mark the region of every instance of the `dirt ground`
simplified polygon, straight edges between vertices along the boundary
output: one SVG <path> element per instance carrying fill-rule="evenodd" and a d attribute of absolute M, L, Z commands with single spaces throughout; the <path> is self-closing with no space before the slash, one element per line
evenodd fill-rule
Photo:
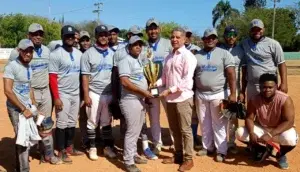
<path fill-rule="evenodd" d="M 119 138 L 119 128 L 118 121 L 115 121 L 114 135 L 116 139 L 116 146 L 119 151 L 118 154 L 118 159 L 114 160 L 109 160 L 103 157 L 103 153 L 99 151 L 100 158 L 96 161 L 90 161 L 87 156 L 77 157 L 72 158 L 74 164 L 68 165 L 64 165 L 55 166 L 48 164 L 40 164 L 34 152 L 30 158 L 31 171 L 36 172 L 54 172 L 58 171 L 69 172 L 82 172 L 86 171 L 91 172 L 105 172 L 124 171 L 122 156 L 122 149 L 121 151 L 122 144 Z M 194 161 L 195 167 L 190 171 L 196 171 L 211 172 L 215 171 L 230 172 L 237 172 L 263 171 L 267 172 L 272 171 L 281 171 L 277 166 L 276 162 L 273 158 L 267 159 L 264 163 L 260 164 L 253 162 L 248 156 L 244 149 L 244 145 L 237 142 L 239 149 L 239 154 L 235 155 L 229 154 L 225 162 L 223 163 L 219 163 L 215 162 L 213 157 L 194 157 Z M 14 150 L 13 129 L 9 120 L 6 109 L 5 104 L 6 99 L 3 93 L 2 73 L 0 76 L 1 78 L 0 83 L 0 110 L 1 114 L 0 121 L 0 167 L 7 170 L 8 172 L 12 171 L 14 162 Z M 173 156 L 168 150 L 168 144 L 170 143 L 170 139 L 168 135 L 168 126 L 165 114 L 161 113 L 161 122 L 163 135 L 163 139 L 165 146 L 158 160 L 152 161 L 148 161 L 148 164 L 144 165 L 137 165 L 143 171 L 154 172 L 162 172 L 177 171 L 179 165 L 166 165 L 161 163 L 163 157 Z M 295 123 L 298 127 L 300 125 L 300 99 L 299 95 L 300 81 L 300 75 L 289 75 L 288 78 L 289 84 L 289 93 L 294 101 L 296 113 Z M 290 166 L 290 171 L 300 171 L 300 165 L 299 161 L 300 157 L 300 149 L 298 145 L 292 152 L 288 154 L 288 159 Z M 76 145 L 79 146 L 79 130 L 77 130 Z M 240 121 L 240 125 L 243 125 L 243 121 Z M 141 147 L 141 143 L 139 143 L 139 147 Z M 300 131 L 297 127 L 298 132 Z"/>

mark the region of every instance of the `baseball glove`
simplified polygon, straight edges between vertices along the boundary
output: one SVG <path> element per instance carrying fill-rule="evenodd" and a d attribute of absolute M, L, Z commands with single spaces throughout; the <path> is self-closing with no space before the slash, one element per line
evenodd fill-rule
<path fill-rule="evenodd" d="M 109 105 L 109 110 L 115 120 L 121 119 L 125 117 L 123 115 L 122 113 L 119 105 L 119 101 L 112 101 Z"/>
<path fill-rule="evenodd" d="M 240 102 L 230 102 L 227 100 L 223 99 L 221 105 L 221 109 L 220 113 L 225 117 L 229 119 L 236 118 L 241 119 L 245 119 L 246 115 L 246 109 L 244 104 Z"/>

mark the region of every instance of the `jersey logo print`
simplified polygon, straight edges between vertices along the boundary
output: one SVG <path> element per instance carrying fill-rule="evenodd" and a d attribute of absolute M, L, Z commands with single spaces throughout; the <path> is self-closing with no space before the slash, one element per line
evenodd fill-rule
<path fill-rule="evenodd" d="M 97 71 L 100 72 L 103 70 L 111 71 L 112 69 L 112 65 L 110 64 L 99 64 L 97 67 Z"/>
<path fill-rule="evenodd" d="M 153 62 L 163 62 L 164 61 L 164 57 L 159 57 L 157 56 L 153 58 Z"/>
<path fill-rule="evenodd" d="M 213 72 L 217 71 L 217 66 L 211 65 L 201 65 L 201 67 L 200 67 L 202 72 Z"/>
<path fill-rule="evenodd" d="M 31 67 L 33 71 L 40 69 L 40 70 L 43 69 L 47 69 L 48 68 L 48 64 L 46 63 L 42 63 L 40 64 L 35 64 L 33 65 L 32 63 Z"/>
<path fill-rule="evenodd" d="M 134 75 L 131 75 L 130 78 L 136 81 L 141 81 L 144 77 L 144 75 L 142 74 L 138 74 Z"/>
<path fill-rule="evenodd" d="M 66 75 L 73 73 L 79 73 L 80 71 L 80 66 L 72 66 L 66 71 Z"/>
<path fill-rule="evenodd" d="M 19 93 L 20 94 L 28 94 L 30 92 L 30 88 L 28 83 L 26 84 L 24 84 L 16 85 L 15 88 Z"/>

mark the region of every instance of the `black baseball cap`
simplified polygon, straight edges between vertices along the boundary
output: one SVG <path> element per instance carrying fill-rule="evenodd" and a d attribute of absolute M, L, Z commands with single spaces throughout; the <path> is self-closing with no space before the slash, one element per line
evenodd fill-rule
<path fill-rule="evenodd" d="M 104 33 L 102 32 L 108 33 L 108 29 L 106 25 L 100 25 L 96 27 L 95 30 L 95 35 L 98 35 L 100 33 Z"/>
<path fill-rule="evenodd" d="M 67 26 L 63 26 L 61 30 L 61 34 L 62 36 L 69 35 L 75 35 L 76 30 L 73 26 L 69 25 L 65 25 Z"/>
<path fill-rule="evenodd" d="M 234 32 L 237 36 L 238 32 L 235 26 L 231 25 L 228 26 L 227 25 L 224 31 L 224 34 L 226 34 L 230 32 Z"/>

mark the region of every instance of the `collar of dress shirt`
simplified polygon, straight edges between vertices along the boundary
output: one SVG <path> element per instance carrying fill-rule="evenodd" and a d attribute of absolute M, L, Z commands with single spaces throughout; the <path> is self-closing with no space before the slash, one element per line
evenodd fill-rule
<path fill-rule="evenodd" d="M 185 49 L 186 51 L 186 49 L 185 45 L 181 46 L 179 49 L 175 50 L 175 53 L 173 50 L 173 54 L 177 54 L 175 55 L 181 54 Z"/>

